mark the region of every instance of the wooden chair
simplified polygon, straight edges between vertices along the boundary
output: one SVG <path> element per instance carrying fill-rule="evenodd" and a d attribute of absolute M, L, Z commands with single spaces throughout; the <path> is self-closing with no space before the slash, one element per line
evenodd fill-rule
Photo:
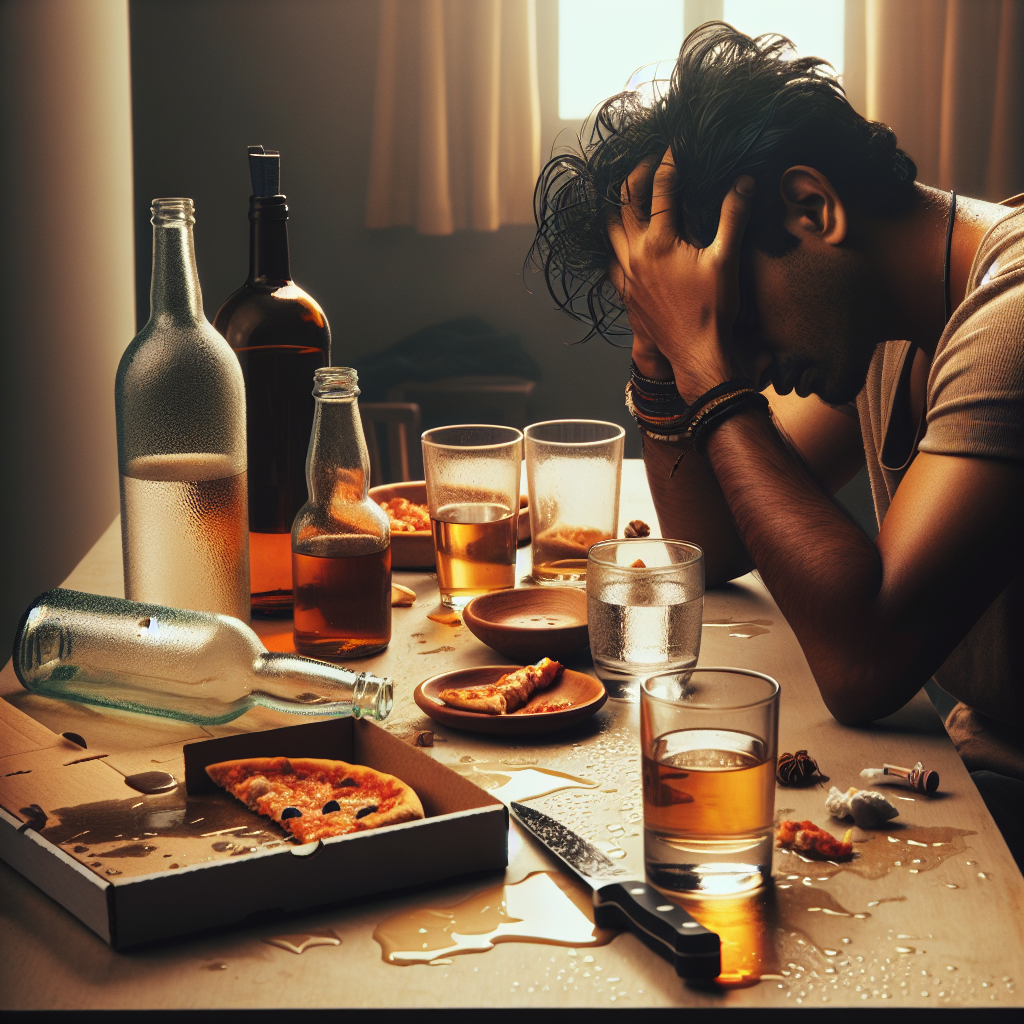
<path fill-rule="evenodd" d="M 379 403 L 360 403 L 359 407 L 371 465 L 371 485 L 405 481 L 422 478 L 422 460 L 420 444 L 421 424 L 420 406 L 413 402 L 388 401 Z M 378 425 L 386 430 L 387 458 L 386 467 L 382 460 Z"/>
<path fill-rule="evenodd" d="M 459 423 L 484 423 L 511 426 L 521 429 L 529 423 L 528 402 L 535 388 L 535 382 L 517 376 L 454 376 L 427 383 L 421 382 L 405 382 L 392 387 L 388 392 L 388 400 L 398 402 L 413 402 L 419 405 L 424 429 Z"/>

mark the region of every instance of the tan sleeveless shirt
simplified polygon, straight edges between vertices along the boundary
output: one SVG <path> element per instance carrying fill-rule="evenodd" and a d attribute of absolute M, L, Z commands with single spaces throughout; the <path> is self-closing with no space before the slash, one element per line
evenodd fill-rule
<path fill-rule="evenodd" d="M 938 344 L 928 376 L 924 416 L 919 424 L 911 422 L 908 398 L 914 347 L 909 342 L 891 341 L 876 349 L 865 386 L 856 401 L 878 523 L 883 521 L 891 499 L 917 452 L 1023 461 L 1024 457 L 1024 206 L 997 222 L 984 236 L 972 265 L 964 302 L 955 310 Z M 943 664 L 935 677 L 943 689 L 980 713 L 1024 731 L 1024 579 L 1019 571 Z M 1017 206 L 1024 196 L 1008 202 Z"/>

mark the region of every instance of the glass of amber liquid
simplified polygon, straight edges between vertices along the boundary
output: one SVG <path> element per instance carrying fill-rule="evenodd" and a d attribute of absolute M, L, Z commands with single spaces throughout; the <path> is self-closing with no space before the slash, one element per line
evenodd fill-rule
<path fill-rule="evenodd" d="M 437 573 L 442 605 L 460 609 L 477 595 L 514 587 L 523 432 L 511 427 L 472 424 L 441 427 L 427 431 L 421 436 L 427 496 L 436 555 Z"/>
<path fill-rule="evenodd" d="M 525 429 L 525 443 L 532 539 L 532 579 L 542 585 L 585 585 L 589 550 L 595 544 L 615 537 L 617 532 L 624 435 L 623 428 L 613 423 L 591 420 L 555 420 L 532 424 Z"/>
<path fill-rule="evenodd" d="M 705 896 L 732 896 L 758 888 L 771 877 L 779 684 L 767 675 L 744 669 L 710 667 L 656 674 L 641 683 L 641 742 L 644 814 L 645 866 L 649 882 L 661 890 Z"/>

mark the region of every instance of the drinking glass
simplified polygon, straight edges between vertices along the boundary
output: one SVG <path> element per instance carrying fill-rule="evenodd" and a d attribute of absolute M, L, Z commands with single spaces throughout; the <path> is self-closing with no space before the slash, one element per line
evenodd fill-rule
<path fill-rule="evenodd" d="M 703 552 L 699 546 L 683 541 L 646 538 L 605 541 L 594 546 L 589 553 L 587 575 L 588 619 L 591 652 L 595 668 L 610 697 L 635 702 L 640 699 L 640 681 L 659 671 L 688 669 L 696 664 L 700 650 L 704 588 Z"/>
<path fill-rule="evenodd" d="M 435 428 L 422 433 L 422 444 L 427 496 L 436 555 L 438 582 L 443 605 L 461 610 L 474 596 L 514 587 L 523 433 L 512 427 L 470 424 Z"/>
<path fill-rule="evenodd" d="M 734 668 L 710 667 L 656 674 L 641 683 L 641 744 L 643 784 L 645 865 L 649 882 L 659 889 L 701 895 L 734 895 L 759 888 L 771 876 L 779 684 L 763 673 Z"/>
<path fill-rule="evenodd" d="M 545 585 L 585 584 L 588 552 L 595 543 L 615 537 L 617 530 L 624 429 L 616 424 L 593 420 L 552 420 L 529 425 L 525 431 L 525 441 L 532 542 L 532 577 L 535 582 Z"/>

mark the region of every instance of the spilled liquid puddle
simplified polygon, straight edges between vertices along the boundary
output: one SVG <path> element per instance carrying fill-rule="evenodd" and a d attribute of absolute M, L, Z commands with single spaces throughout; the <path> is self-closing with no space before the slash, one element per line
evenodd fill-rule
<path fill-rule="evenodd" d="M 302 954 L 308 949 L 321 946 L 339 946 L 342 940 L 330 929 L 325 929 L 320 931 L 264 937 L 262 941 L 267 944 L 284 949 L 295 954 Z"/>
<path fill-rule="evenodd" d="M 589 893 L 575 880 L 560 874 L 537 871 L 517 884 L 493 886 L 452 907 L 421 907 L 394 915 L 379 924 L 372 935 L 381 947 L 384 962 L 402 966 L 441 963 L 456 955 L 485 952 L 500 942 L 530 942 L 575 947 L 606 945 L 618 933 L 595 926 Z"/>
<path fill-rule="evenodd" d="M 760 619 L 742 621 L 722 620 L 714 620 L 704 621 L 702 625 L 706 628 L 721 628 L 729 630 L 727 636 L 748 639 L 752 637 L 769 633 L 774 620 Z"/>
<path fill-rule="evenodd" d="M 260 849 L 288 844 L 286 835 L 271 821 L 259 817 L 232 798 L 220 793 L 188 795 L 180 786 L 171 791 L 148 795 L 136 795 L 123 800 L 95 802 L 52 810 L 40 835 L 101 875 L 132 877 L 248 854 Z"/>
<path fill-rule="evenodd" d="M 513 801 L 519 802 L 548 795 L 569 788 L 597 789 L 600 784 L 596 782 L 551 769 L 502 761 L 488 761 L 448 765 L 454 770 L 507 804 Z"/>
<path fill-rule="evenodd" d="M 890 823 L 890 828 L 877 831 L 860 840 L 854 839 L 854 855 L 851 860 L 843 862 L 812 860 L 790 850 L 777 850 L 778 854 L 809 866 L 805 872 L 830 877 L 844 871 L 869 879 L 880 879 L 896 869 L 916 874 L 932 870 L 944 861 L 966 851 L 965 837 L 976 834 L 973 830 L 940 827 L 907 826 L 898 829 Z"/>
<path fill-rule="evenodd" d="M 131 775 L 124 777 L 125 784 L 143 794 L 154 794 L 174 790 L 178 785 L 178 781 L 172 774 L 162 771 L 149 771 Z"/>

